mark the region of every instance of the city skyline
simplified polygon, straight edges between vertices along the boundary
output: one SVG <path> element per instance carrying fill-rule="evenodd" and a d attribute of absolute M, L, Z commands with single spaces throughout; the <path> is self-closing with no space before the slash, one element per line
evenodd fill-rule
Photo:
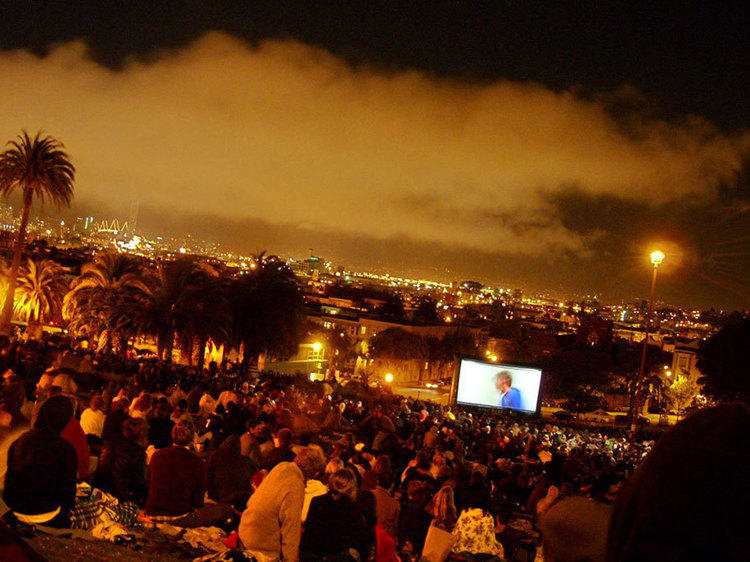
<path fill-rule="evenodd" d="M 230 265 L 240 265 L 247 268 L 247 262 L 262 252 L 268 255 L 275 254 L 290 263 L 295 262 L 302 263 L 309 258 L 320 260 L 324 268 L 320 270 L 333 274 L 334 270 L 353 276 L 352 281 L 375 276 L 381 281 L 390 278 L 393 282 L 393 288 L 397 290 L 401 281 L 412 287 L 441 285 L 447 288 L 466 281 L 475 282 L 471 279 L 451 277 L 448 272 L 435 269 L 433 274 L 408 276 L 404 271 L 390 269 L 386 266 L 378 268 L 353 268 L 350 264 L 338 262 L 316 254 L 314 248 L 293 249 L 287 252 L 277 252 L 265 249 L 248 252 L 224 246 L 211 239 L 202 239 L 189 232 L 169 234 L 157 231 L 148 234 L 130 227 L 126 218 L 121 223 L 118 217 L 70 216 L 60 222 L 61 212 L 46 213 L 42 211 L 30 222 L 30 230 L 47 239 L 53 247 L 62 239 L 66 239 L 64 245 L 100 248 L 111 248 L 115 240 L 119 250 L 155 257 L 184 254 L 218 259 Z M 500 280 L 482 280 L 486 290 L 512 292 L 521 291 L 525 299 L 554 301 L 555 308 L 560 301 L 569 304 L 596 301 L 602 306 L 640 306 L 645 300 L 645 296 L 633 294 L 628 298 L 610 299 L 601 293 L 592 292 L 572 293 L 564 291 L 538 290 L 522 285 L 513 285 Z M 4 223 L 0 226 L 6 229 L 14 227 L 18 220 L 10 206 L 0 207 Z M 686 312 L 697 312 L 701 307 L 683 305 L 658 299 L 656 304 L 667 308 L 676 307 Z M 730 306 L 725 310 L 718 306 L 722 312 L 729 312 L 734 309 Z M 131 246 L 136 239 L 137 246 Z M 80 237 L 88 232 L 89 236 Z"/>
<path fill-rule="evenodd" d="M 352 267 L 397 271 L 409 276 L 469 278 L 561 294 L 599 293 L 612 302 L 648 293 L 649 251 L 658 244 L 667 253 L 656 298 L 682 306 L 750 308 L 747 162 L 749 137 L 742 71 L 735 62 L 740 33 L 723 14 L 667 14 L 649 24 L 646 15 L 608 5 L 584 15 L 531 11 L 515 14 L 492 8 L 481 18 L 468 7 L 425 12 L 410 7 L 401 27 L 353 10 L 303 11 L 296 18 L 254 18 L 252 13 L 165 12 L 154 18 L 134 5 L 118 15 L 83 11 L 49 26 L 10 12 L 0 43 L 0 141 L 12 140 L 22 128 L 40 129 L 63 140 L 79 172 L 73 209 L 61 216 L 96 215 L 127 217 L 130 200 L 140 200 L 139 226 L 174 235 L 189 232 L 240 252 L 268 251 L 288 255 L 310 248 Z M 521 31 L 544 16 L 561 36 L 521 37 Z M 453 56 L 440 47 L 440 36 L 454 39 Z M 412 20 L 425 15 L 423 44 Z M 643 51 L 662 53 L 639 64 Z M 317 25 L 325 19 L 330 29 L 326 38 Z M 382 48 L 389 29 L 393 40 L 390 50 Z M 710 35 L 723 24 L 720 42 Z M 139 35 L 121 32 L 138 27 Z"/>

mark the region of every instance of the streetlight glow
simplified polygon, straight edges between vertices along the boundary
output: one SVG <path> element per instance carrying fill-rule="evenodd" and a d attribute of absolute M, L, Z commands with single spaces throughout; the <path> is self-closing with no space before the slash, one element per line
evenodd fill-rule
<path fill-rule="evenodd" d="M 394 377 L 392 373 L 387 373 L 384 378 L 385 382 L 390 383 L 393 381 Z"/>
<path fill-rule="evenodd" d="M 319 342 L 316 342 L 312 344 L 312 348 L 317 352 L 321 350 L 322 346 L 323 345 Z"/>
<path fill-rule="evenodd" d="M 651 263 L 656 266 L 660 265 L 663 261 L 665 257 L 664 253 L 658 250 L 654 250 L 656 251 L 651 252 L 650 257 L 651 259 Z"/>

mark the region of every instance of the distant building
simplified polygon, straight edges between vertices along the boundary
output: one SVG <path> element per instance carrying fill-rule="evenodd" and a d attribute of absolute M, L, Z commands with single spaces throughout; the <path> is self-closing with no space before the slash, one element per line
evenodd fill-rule
<path fill-rule="evenodd" d="M 613 321 L 607 320 L 595 316 L 581 318 L 577 333 L 579 343 L 584 343 L 591 346 L 607 346 L 611 344 L 613 339 Z"/>
<path fill-rule="evenodd" d="M 676 377 L 679 376 L 685 377 L 695 382 L 702 374 L 697 365 L 699 344 L 696 340 L 695 342 L 676 345 L 674 349 L 672 367 L 672 371 Z"/>

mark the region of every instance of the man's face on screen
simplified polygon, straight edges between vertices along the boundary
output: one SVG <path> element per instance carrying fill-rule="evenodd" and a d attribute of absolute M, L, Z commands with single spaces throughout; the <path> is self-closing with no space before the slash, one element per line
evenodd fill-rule
<path fill-rule="evenodd" d="M 510 382 L 507 377 L 506 377 L 501 376 L 496 379 L 496 388 L 500 391 L 504 393 L 511 387 Z"/>

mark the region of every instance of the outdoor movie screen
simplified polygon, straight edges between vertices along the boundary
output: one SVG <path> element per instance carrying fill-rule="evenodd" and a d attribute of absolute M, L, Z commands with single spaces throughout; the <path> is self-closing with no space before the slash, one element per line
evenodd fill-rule
<path fill-rule="evenodd" d="M 529 413 L 535 413 L 537 409 L 542 373 L 541 369 L 504 364 L 490 363 L 478 360 L 462 359 L 459 368 L 456 400 L 458 404 L 480 406 L 501 409 L 506 409 Z"/>

